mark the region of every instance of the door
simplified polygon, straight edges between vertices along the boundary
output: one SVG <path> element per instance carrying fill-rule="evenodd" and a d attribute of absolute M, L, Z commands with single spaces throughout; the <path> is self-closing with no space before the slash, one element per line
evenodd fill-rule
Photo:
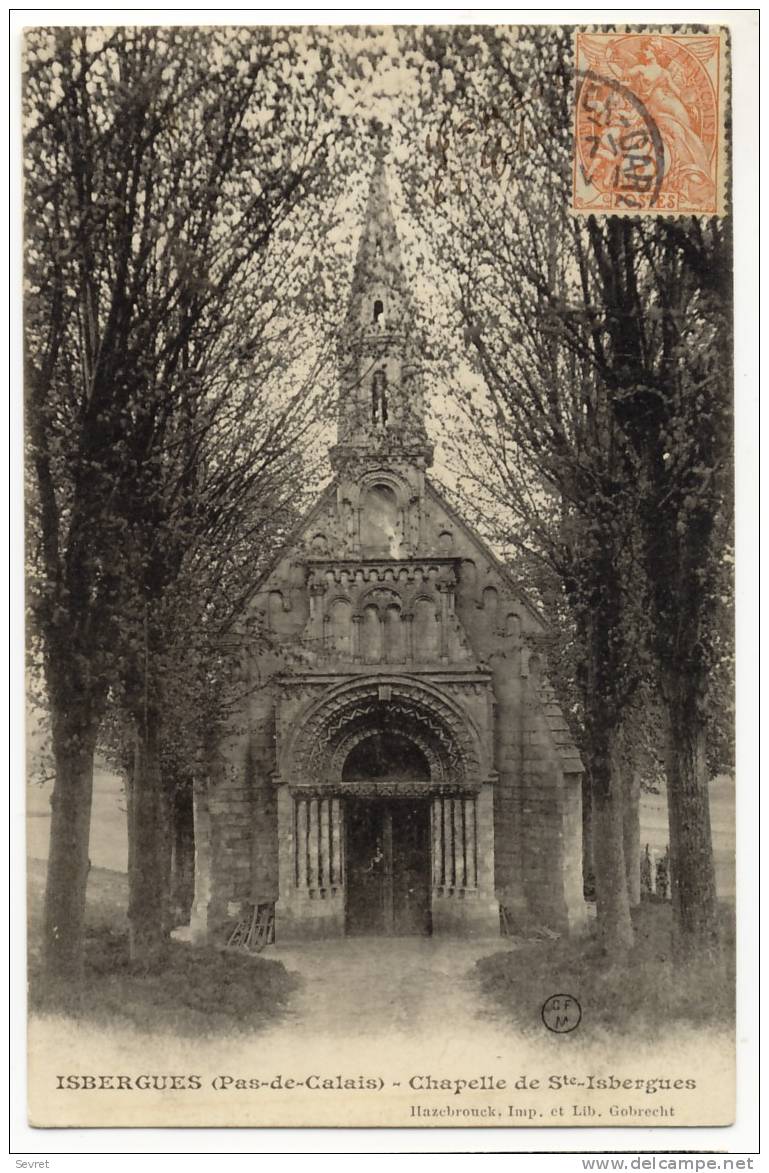
<path fill-rule="evenodd" d="M 429 802 L 425 800 L 401 800 L 391 804 L 390 811 L 392 826 L 392 868 L 393 930 L 396 935 L 428 935 L 431 931 L 431 911 L 430 906 L 431 884 L 429 817 Z"/>
<path fill-rule="evenodd" d="M 375 801 L 363 800 L 346 800 L 346 841 L 345 845 L 346 907 L 347 933 L 357 935 L 382 934 L 386 931 L 385 922 L 386 891 L 388 880 L 385 867 L 383 804 Z"/>
<path fill-rule="evenodd" d="M 425 800 L 387 799 L 353 799 L 346 803 L 346 854 L 347 932 L 351 935 L 423 935 L 430 933 L 430 875 L 429 802 Z"/>

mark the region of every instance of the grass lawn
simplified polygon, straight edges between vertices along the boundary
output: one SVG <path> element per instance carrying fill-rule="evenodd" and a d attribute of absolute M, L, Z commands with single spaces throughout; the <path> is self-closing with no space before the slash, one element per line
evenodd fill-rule
<path fill-rule="evenodd" d="M 94 868 L 90 873 L 88 887 L 86 956 L 84 982 L 65 1008 L 73 1016 L 114 1027 L 122 1024 L 146 1031 L 198 1037 L 251 1033 L 271 1025 L 284 1014 L 292 992 L 298 987 L 298 979 L 278 961 L 171 941 L 167 964 L 160 973 L 145 975 L 134 972 L 128 956 L 127 881 L 125 874 Z M 28 861 L 28 909 L 30 930 L 29 1003 L 31 1012 L 51 1011 L 41 973 L 40 950 L 45 864 L 39 861 Z"/>
<path fill-rule="evenodd" d="M 538 1033 L 541 1029 L 539 1014 L 544 999 L 551 994 L 570 994 L 582 1005 L 581 1037 L 605 1034 L 651 1038 L 663 1035 L 676 1026 L 731 1028 L 734 1022 L 734 909 L 722 906 L 722 949 L 707 968 L 675 970 L 671 958 L 672 909 L 668 902 L 647 902 L 634 910 L 635 944 L 625 963 L 613 965 L 601 952 L 594 932 L 583 938 L 528 941 L 508 951 L 496 953 L 477 961 L 477 973 L 482 989 L 502 1016 L 519 1025 L 522 1031 Z"/>

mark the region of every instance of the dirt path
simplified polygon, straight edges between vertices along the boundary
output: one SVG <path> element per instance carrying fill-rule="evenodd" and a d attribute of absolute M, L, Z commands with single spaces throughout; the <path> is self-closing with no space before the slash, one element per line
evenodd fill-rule
<path fill-rule="evenodd" d="M 410 937 L 406 938 L 352 938 L 308 944 L 291 948 L 268 947 L 263 956 L 281 960 L 289 970 L 298 972 L 304 984 L 292 1000 L 290 1015 L 292 1033 L 347 1037 L 399 1035 L 432 1036 L 449 1026 L 462 1034 L 477 1028 L 480 1016 L 488 1024 L 489 1008 L 482 1005 L 473 970 L 476 959 L 504 949 L 505 943 L 498 939 L 471 941 Z"/>

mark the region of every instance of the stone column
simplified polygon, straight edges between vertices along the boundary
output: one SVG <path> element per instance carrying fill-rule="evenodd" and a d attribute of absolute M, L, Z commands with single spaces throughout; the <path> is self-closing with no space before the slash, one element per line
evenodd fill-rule
<path fill-rule="evenodd" d="M 432 896 L 433 927 L 436 934 L 445 933 L 463 936 L 499 936 L 499 906 L 494 894 L 493 823 L 493 786 L 488 782 L 477 796 L 458 795 L 435 797 L 432 804 L 432 822 L 433 889 Z"/>
<path fill-rule="evenodd" d="M 477 860 L 476 827 L 476 804 L 474 799 L 468 798 L 463 800 L 463 817 L 466 873 L 465 888 L 477 888 Z"/>
<path fill-rule="evenodd" d="M 432 854 L 432 884 L 433 890 L 443 887 L 444 881 L 443 836 L 443 798 L 438 796 L 432 799 L 431 808 L 431 832 Z"/>
<path fill-rule="evenodd" d="M 344 881 L 343 866 L 343 836 L 344 832 L 341 803 L 337 797 L 329 799 L 330 807 L 330 820 L 329 824 L 330 846 L 330 883 L 333 888 L 342 887 Z"/>
<path fill-rule="evenodd" d="M 331 799 L 322 797 L 319 802 L 319 886 L 323 889 L 330 888 L 331 862 L 330 815 L 330 807 Z"/>
<path fill-rule="evenodd" d="M 360 626 L 363 621 L 363 615 L 353 615 L 353 659 L 356 663 L 360 663 L 361 654 L 360 647 Z"/>
<path fill-rule="evenodd" d="M 300 811 L 297 807 L 286 783 L 277 787 L 279 896 L 276 906 L 276 918 L 290 909 L 300 874 L 306 876 L 306 868 L 301 850 L 296 849 L 296 842 L 304 842 L 299 824 Z"/>
<path fill-rule="evenodd" d="M 359 505 L 354 511 L 354 550 L 356 555 L 359 555 L 361 551 L 361 522 L 363 510 Z"/>
<path fill-rule="evenodd" d="M 452 889 L 457 888 L 456 861 L 456 844 L 454 818 L 455 808 L 455 798 L 449 797 L 443 801 L 443 826 L 445 873 L 445 887 Z"/>
<path fill-rule="evenodd" d="M 323 602 L 323 598 L 326 592 L 326 586 L 321 583 L 315 583 L 310 588 L 311 624 L 311 641 L 317 647 L 321 647 L 325 642 L 326 628 Z"/>
<path fill-rule="evenodd" d="M 331 797 L 308 798 L 298 797 L 294 801 L 294 822 L 295 826 L 294 849 L 294 886 L 298 894 L 321 892 L 341 886 L 343 869 L 342 855 L 343 845 L 343 829 L 340 799 Z"/>
<path fill-rule="evenodd" d="M 386 640 L 387 636 L 385 618 L 381 611 L 377 610 L 377 615 L 379 626 L 379 644 L 377 662 L 382 663 L 386 662 L 387 658 L 387 651 Z"/>
<path fill-rule="evenodd" d="M 294 816 L 295 830 L 293 852 L 295 861 L 294 876 L 297 889 L 302 889 L 308 887 L 308 805 L 305 799 L 296 799 L 295 804 Z"/>
<path fill-rule="evenodd" d="M 314 890 L 320 887 L 319 867 L 320 849 L 319 834 L 320 830 L 319 817 L 319 799 L 311 798 L 306 804 L 308 811 L 308 876 L 307 887 Z"/>
<path fill-rule="evenodd" d="M 413 662 L 414 656 L 413 621 L 413 613 L 405 611 L 402 615 L 402 622 L 404 626 L 404 638 L 405 658 L 407 662 Z"/>
<path fill-rule="evenodd" d="M 445 584 L 439 584 L 438 589 L 440 604 L 440 619 L 439 652 L 440 658 L 442 662 L 447 662 L 449 657 L 449 621 L 448 588 Z"/>
<path fill-rule="evenodd" d="M 278 792 L 279 878 L 279 898 L 276 904 L 276 944 L 287 941 L 344 935 L 343 836 L 342 804 L 339 798 L 294 794 L 283 784 Z"/>

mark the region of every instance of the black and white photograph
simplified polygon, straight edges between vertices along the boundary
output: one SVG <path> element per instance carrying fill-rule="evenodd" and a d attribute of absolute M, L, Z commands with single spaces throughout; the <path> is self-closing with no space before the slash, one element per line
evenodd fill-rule
<path fill-rule="evenodd" d="M 671 1152 L 667 1130 L 724 1126 L 722 1150 L 735 1116 L 736 875 L 734 198 L 732 77 L 740 67 L 729 19 L 690 10 L 685 22 L 629 21 L 608 10 L 561 23 L 435 11 L 434 21 L 382 23 L 362 10 L 326 23 L 298 11 L 284 23 L 173 21 L 173 10 L 128 25 L 94 10 L 93 24 L 25 19 L 19 43 L 23 157 L 23 347 L 29 1127 L 47 1129 L 241 1128 L 478 1129 L 497 1132 L 579 1130 L 560 1145 L 589 1150 L 593 1128 L 614 1130 L 602 1149 L 632 1150 L 621 1130 L 646 1130 L 646 1146 Z"/>

